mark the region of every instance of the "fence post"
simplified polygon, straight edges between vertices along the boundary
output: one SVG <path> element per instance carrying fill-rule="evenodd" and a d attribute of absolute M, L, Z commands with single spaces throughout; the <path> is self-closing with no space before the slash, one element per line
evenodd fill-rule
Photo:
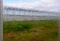
<path fill-rule="evenodd" d="M 2 30 L 3 32 L 2 25 L 2 0 L 0 0 L 0 41 L 4 40 L 3 39 L 3 35 Z"/>
<path fill-rule="evenodd" d="M 58 16 L 58 41 L 60 41 L 60 16 Z"/>

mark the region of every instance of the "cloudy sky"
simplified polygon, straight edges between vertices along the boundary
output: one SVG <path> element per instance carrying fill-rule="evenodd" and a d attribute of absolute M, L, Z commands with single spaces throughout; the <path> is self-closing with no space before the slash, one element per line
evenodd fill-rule
<path fill-rule="evenodd" d="M 60 9 L 59 0 L 3 0 L 3 6 L 16 7 L 28 9 L 34 9 L 39 10 L 48 11 L 59 12 L 60 11 L 59 7 Z"/>

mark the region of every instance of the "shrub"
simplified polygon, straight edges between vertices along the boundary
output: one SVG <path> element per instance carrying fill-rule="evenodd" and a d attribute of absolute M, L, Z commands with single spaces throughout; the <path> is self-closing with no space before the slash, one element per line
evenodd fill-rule
<path fill-rule="evenodd" d="M 20 24 L 19 23 L 17 24 L 13 25 L 15 24 L 7 24 L 6 27 L 2 28 L 7 32 L 9 32 L 20 31 L 29 30 L 31 27 L 32 26 L 28 23 L 26 23 Z M 9 27 L 9 25 L 10 25 L 10 26 Z"/>
<path fill-rule="evenodd" d="M 28 24 L 20 24 L 22 25 L 18 25 L 15 27 L 16 31 L 22 31 L 30 29 L 32 27 Z"/>

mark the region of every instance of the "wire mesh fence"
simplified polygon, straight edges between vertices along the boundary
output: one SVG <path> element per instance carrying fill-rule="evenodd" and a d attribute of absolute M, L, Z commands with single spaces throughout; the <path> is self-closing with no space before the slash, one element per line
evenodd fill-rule
<path fill-rule="evenodd" d="M 53 13 L 53 12 L 44 12 L 45 11 L 25 10 L 25 9 L 16 9 L 16 8 L 5 8 L 3 12 L 3 21 L 28 21 L 29 20 L 29 21 L 32 21 L 32 20 L 57 20 L 58 23 L 58 41 L 60 39 L 60 19 L 59 16 L 57 15 L 58 13 Z M 24 25 L 26 25 L 24 24 Z M 18 26 L 18 27 L 20 27 Z M 14 23 L 14 22 L 13 22 Z M 51 25 L 51 24 L 50 24 Z M 25 27 L 25 26 L 24 26 Z M 19 28 L 18 29 L 19 29 Z M 13 30 L 13 29 L 12 29 Z"/>

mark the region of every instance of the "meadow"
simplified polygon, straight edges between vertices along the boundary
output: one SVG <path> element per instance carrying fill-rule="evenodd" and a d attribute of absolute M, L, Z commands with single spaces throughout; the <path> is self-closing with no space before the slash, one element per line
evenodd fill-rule
<path fill-rule="evenodd" d="M 58 24 L 56 20 L 41 20 L 37 21 L 33 20 L 34 21 L 9 21 L 3 22 L 3 41 L 57 41 L 58 37 Z"/>

